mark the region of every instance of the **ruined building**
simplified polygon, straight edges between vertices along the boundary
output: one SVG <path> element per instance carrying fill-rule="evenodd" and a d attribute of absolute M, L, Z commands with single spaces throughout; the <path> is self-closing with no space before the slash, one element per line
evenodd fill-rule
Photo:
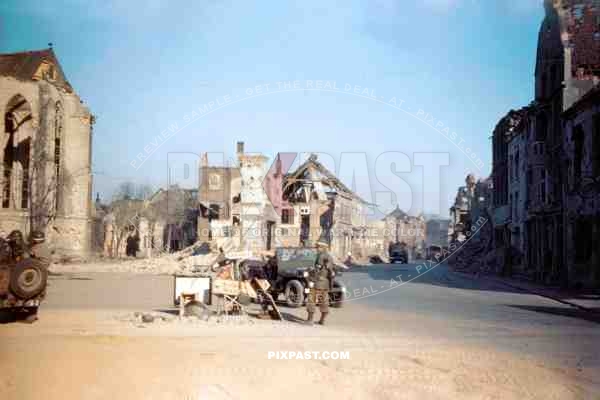
<path fill-rule="evenodd" d="M 564 243 L 569 283 L 573 286 L 600 286 L 600 86 L 597 86 L 574 104 L 564 113 L 564 138 L 563 145 L 567 160 L 566 176 L 563 194 L 565 237 Z"/>
<path fill-rule="evenodd" d="M 238 142 L 236 148 L 237 166 L 209 166 L 206 154 L 203 158 L 200 170 L 200 186 L 198 191 L 199 211 L 197 228 L 199 240 L 209 242 L 213 241 L 219 246 L 224 246 L 233 249 L 250 251 L 256 253 L 273 250 L 276 245 L 276 227 L 280 218 L 272 202 L 281 199 L 282 170 L 268 174 L 267 157 L 259 154 L 245 153 L 243 142 Z M 270 200 L 266 191 L 270 187 L 279 187 L 278 195 Z"/>
<path fill-rule="evenodd" d="M 594 166 L 597 155 L 594 139 L 600 130 L 595 121 L 598 107 L 598 98 L 595 94 L 600 83 L 600 0 L 544 0 L 545 16 L 539 31 L 535 71 L 535 97 L 530 105 L 517 111 L 511 111 L 499 122 L 494 133 L 494 210 L 495 242 L 497 250 L 504 249 L 501 272 L 511 275 L 519 263 L 519 272 L 527 274 L 538 281 L 566 286 L 598 283 L 598 254 L 592 243 L 597 243 L 600 227 L 595 217 L 598 192 L 595 182 L 596 176 Z M 522 260 L 515 261 L 511 248 L 523 251 Z M 580 194 L 582 186 L 586 195 Z"/>
<path fill-rule="evenodd" d="M 255 254 L 273 251 L 277 247 L 313 246 L 319 239 L 329 243 L 331 252 L 341 259 L 351 252 L 356 258 L 366 257 L 371 250 L 367 230 L 367 203 L 346 186 L 329 171 L 313 156 L 288 175 L 283 173 L 283 158 L 291 164 L 295 155 L 279 154 L 271 165 L 265 156 L 244 152 L 244 143 L 238 142 L 236 150 L 237 164 L 233 166 L 210 166 L 205 156 L 202 161 L 200 172 L 198 231 L 198 240 L 212 243 L 227 250 L 249 251 Z"/>
<path fill-rule="evenodd" d="M 563 194 L 566 188 L 568 157 L 564 150 L 563 112 L 569 109 L 596 84 L 600 83 L 600 34 L 597 21 L 600 17 L 600 5 L 598 1 L 571 0 L 545 0 L 546 15 L 540 29 L 535 74 L 535 100 L 531 109 L 534 125 L 532 129 L 535 140 L 531 145 L 539 154 L 537 158 L 530 158 L 531 183 L 528 187 L 537 189 L 531 198 L 528 225 L 530 241 L 528 260 L 538 279 L 545 282 L 558 282 L 567 286 L 569 279 L 568 258 L 565 252 L 565 230 Z"/>
<path fill-rule="evenodd" d="M 475 191 L 476 183 L 474 175 L 470 174 L 465 178 L 466 185 L 458 188 L 454 203 L 449 211 L 451 218 L 450 224 L 451 232 L 451 239 L 454 240 L 462 241 L 466 239 L 465 231 L 470 230 L 472 218 L 471 212 L 475 196 Z"/>
<path fill-rule="evenodd" d="M 527 109 L 509 111 L 497 124 L 493 133 L 493 164 L 492 175 L 494 191 L 492 197 L 492 209 L 491 213 L 493 229 L 493 239 L 496 255 L 496 271 L 503 274 L 510 275 L 513 267 L 512 256 L 513 250 L 518 252 L 518 246 L 513 246 L 516 240 L 520 241 L 523 218 L 523 210 L 518 210 L 518 206 L 523 203 L 525 193 L 522 193 L 518 184 L 519 180 L 526 180 L 525 170 L 516 168 L 514 164 L 515 160 L 522 166 L 524 140 L 527 135 L 522 133 Z"/>
<path fill-rule="evenodd" d="M 59 253 L 84 256 L 90 250 L 91 242 L 91 142 L 94 117 L 82 102 L 69 83 L 52 49 L 45 50 L 6 54 L 0 54 L 0 101 L 4 116 L 0 121 L 0 230 L 4 235 L 15 228 L 27 233 L 35 229 L 45 231 L 50 246 Z"/>
<path fill-rule="evenodd" d="M 369 204 L 344 184 L 319 161 L 316 155 L 312 155 L 294 171 L 283 178 L 283 200 L 281 226 L 287 234 L 286 244 L 290 246 L 310 246 L 321 240 L 329 243 L 331 253 L 338 258 L 344 258 L 349 252 L 357 259 L 365 258 L 368 247 L 367 216 Z"/>

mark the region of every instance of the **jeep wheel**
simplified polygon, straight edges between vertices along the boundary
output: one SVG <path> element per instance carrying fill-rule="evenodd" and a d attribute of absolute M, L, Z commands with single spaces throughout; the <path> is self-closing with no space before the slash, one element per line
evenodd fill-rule
<path fill-rule="evenodd" d="M 46 268 L 38 262 L 31 259 L 24 259 L 16 264 L 15 268 L 11 271 L 10 284 L 10 290 L 19 298 L 25 300 L 31 299 L 41 293 L 46 288 L 48 272 Z"/>
<path fill-rule="evenodd" d="M 304 287 L 300 281 L 296 280 L 290 280 L 286 285 L 285 293 L 285 297 L 287 306 L 294 308 L 301 307 L 304 303 Z"/>

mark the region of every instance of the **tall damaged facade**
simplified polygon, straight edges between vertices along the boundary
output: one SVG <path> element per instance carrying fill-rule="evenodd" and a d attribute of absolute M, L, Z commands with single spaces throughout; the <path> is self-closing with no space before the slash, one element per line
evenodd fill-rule
<path fill-rule="evenodd" d="M 573 217 L 568 217 L 564 194 L 569 191 L 568 182 L 569 170 L 579 168 L 565 149 L 569 139 L 565 127 L 565 112 L 572 108 L 587 93 L 600 82 L 600 34 L 597 21 L 600 16 L 600 4 L 596 1 L 571 0 L 567 1 L 545 1 L 546 15 L 540 30 L 535 74 L 536 80 L 535 100 L 531 108 L 533 123 L 529 137 L 532 154 L 529 173 L 531 177 L 528 227 L 531 243 L 528 247 L 527 266 L 537 280 L 547 283 L 558 283 L 564 286 L 592 282 L 577 276 L 573 267 L 574 254 L 566 254 L 574 238 L 572 234 Z M 585 241 L 592 241 L 594 236 L 590 235 Z"/>
<path fill-rule="evenodd" d="M 27 234 L 34 230 L 43 231 L 51 248 L 60 254 L 82 256 L 89 253 L 91 245 L 91 188 L 92 182 L 91 167 L 91 143 L 94 118 L 68 82 L 52 49 L 6 54 L 0 54 L 0 102 L 3 112 L 0 129 L 0 231 L 5 234 L 17 228 Z"/>
<path fill-rule="evenodd" d="M 564 133 L 563 150 L 568 161 L 563 196 L 564 211 L 563 218 L 565 229 L 564 252 L 566 256 L 566 266 L 571 284 L 575 285 L 600 286 L 600 87 L 596 87 L 570 107 L 564 114 Z"/>
<path fill-rule="evenodd" d="M 237 163 L 233 166 L 210 166 L 205 155 L 200 170 L 198 232 L 198 240 L 212 243 L 226 250 L 236 250 L 259 254 L 273 251 L 277 247 L 310 247 L 321 241 L 328 243 L 333 254 L 341 259 L 350 253 L 355 257 L 362 258 L 372 251 L 367 229 L 367 203 L 346 186 L 329 171 L 313 156 L 288 175 L 283 172 L 281 159 L 279 154 L 270 167 L 266 156 L 244 152 L 244 143 L 238 142 L 236 150 Z"/>
<path fill-rule="evenodd" d="M 198 228 L 198 240 L 206 242 L 212 242 L 226 250 L 241 250 L 257 254 L 272 250 L 278 245 L 276 228 L 280 217 L 275 207 L 281 197 L 282 172 L 279 162 L 279 170 L 268 175 L 267 157 L 259 154 L 245 153 L 243 142 L 238 142 L 236 149 L 236 166 L 210 166 L 206 155 L 203 155 L 200 170 L 200 180 L 198 194 L 199 205 Z M 271 198 L 269 192 L 273 190 L 279 194 Z"/>
<path fill-rule="evenodd" d="M 369 249 L 369 239 L 367 219 L 368 208 L 369 204 L 345 185 L 332 173 L 320 163 L 315 155 L 311 155 L 308 160 L 301 165 L 293 172 L 284 177 L 283 184 L 282 226 L 285 225 L 288 238 L 286 243 L 291 246 L 312 246 L 318 241 L 324 241 L 329 244 L 331 253 L 338 258 L 346 257 L 350 253 L 353 257 L 360 259 L 367 256 Z"/>
<path fill-rule="evenodd" d="M 449 247 L 449 262 L 454 268 L 473 271 L 490 270 L 495 268 L 496 256 L 494 249 L 494 229 L 492 195 L 494 183 L 491 177 L 477 180 L 474 175 L 468 174 L 465 180 L 466 185 L 458 188 L 454 203 L 450 208 Z"/>
<path fill-rule="evenodd" d="M 597 95 L 600 73 L 600 2 L 595 0 L 545 0 L 545 16 L 539 32 L 535 75 L 535 98 L 529 106 L 510 112 L 500 120 L 494 132 L 494 162 L 492 175 L 494 180 L 494 240 L 498 254 L 503 253 L 497 271 L 508 275 L 520 273 L 540 282 L 565 286 L 596 286 L 600 283 L 598 239 L 600 227 L 597 217 L 598 201 L 597 171 L 593 167 L 599 155 L 594 146 L 600 131 L 596 120 L 599 100 Z"/>
<path fill-rule="evenodd" d="M 493 163 L 492 176 L 494 190 L 492 194 L 492 209 L 491 213 L 493 229 L 493 239 L 496 262 L 494 268 L 500 275 L 511 275 L 515 269 L 522 269 L 525 249 L 524 244 L 528 237 L 525 227 L 526 213 L 526 205 L 530 197 L 528 182 L 531 174 L 527 173 L 528 167 L 528 155 L 527 146 L 530 129 L 530 109 L 526 107 L 519 110 L 512 110 L 499 121 L 493 132 Z"/>

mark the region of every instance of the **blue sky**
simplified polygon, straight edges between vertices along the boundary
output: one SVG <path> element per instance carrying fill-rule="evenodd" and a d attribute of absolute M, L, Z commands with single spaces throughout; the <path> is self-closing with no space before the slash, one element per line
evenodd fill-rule
<path fill-rule="evenodd" d="M 433 0 L 413 1 L 393 0 L 311 1 L 203 1 L 153 0 L 144 2 L 109 0 L 105 1 L 59 0 L 51 2 L 4 0 L 0 5 L 0 50 L 6 52 L 45 48 L 51 41 L 69 80 L 98 119 L 94 129 L 93 162 L 95 189 L 106 199 L 118 183 L 127 180 L 165 185 L 168 152 L 226 152 L 232 157 L 236 140 L 245 140 L 247 151 L 262 152 L 270 156 L 279 151 L 328 153 L 338 162 L 342 152 L 366 152 L 371 186 L 359 179 L 356 188 L 361 195 L 374 200 L 373 193 L 382 189 L 375 176 L 375 158 L 384 151 L 402 151 L 412 157 L 415 152 L 450 152 L 450 165 L 442 169 L 440 191 L 424 194 L 422 167 L 401 175 L 413 190 L 398 202 L 412 212 L 438 210 L 445 215 L 458 186 L 462 184 L 467 170 L 486 177 L 491 170 L 491 133 L 497 120 L 508 111 L 528 104 L 533 96 L 533 78 L 537 33 L 543 14 L 541 0 Z M 334 81 L 369 88 L 385 98 L 398 97 L 412 110 L 424 109 L 457 133 L 485 164 L 480 171 L 448 140 L 417 119 L 379 103 L 342 93 L 300 92 L 277 93 L 233 104 L 194 122 L 169 140 L 137 171 L 129 163 L 154 136 L 201 104 L 260 84 L 305 79 Z"/>

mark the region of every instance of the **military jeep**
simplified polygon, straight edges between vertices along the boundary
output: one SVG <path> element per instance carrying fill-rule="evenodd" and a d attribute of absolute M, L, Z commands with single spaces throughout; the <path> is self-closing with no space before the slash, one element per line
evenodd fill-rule
<path fill-rule="evenodd" d="M 46 293 L 47 280 L 48 274 L 48 265 L 40 260 L 32 258 L 23 258 L 16 260 L 12 256 L 10 246 L 6 240 L 0 238 L 0 311 L 20 312 L 35 315 L 39 306 L 44 298 Z"/>
<path fill-rule="evenodd" d="M 287 306 L 292 307 L 300 307 L 305 304 L 309 291 L 308 270 L 313 266 L 317 254 L 317 250 L 313 248 L 297 247 L 281 247 L 276 249 L 276 259 L 278 272 L 276 280 L 272 286 L 271 291 L 273 297 L 276 301 L 280 294 L 284 295 Z M 333 289 L 330 293 L 330 307 L 342 307 L 343 303 L 347 296 L 345 284 L 338 279 L 334 279 L 333 285 Z M 341 275 L 340 269 L 336 268 L 336 276 Z"/>

